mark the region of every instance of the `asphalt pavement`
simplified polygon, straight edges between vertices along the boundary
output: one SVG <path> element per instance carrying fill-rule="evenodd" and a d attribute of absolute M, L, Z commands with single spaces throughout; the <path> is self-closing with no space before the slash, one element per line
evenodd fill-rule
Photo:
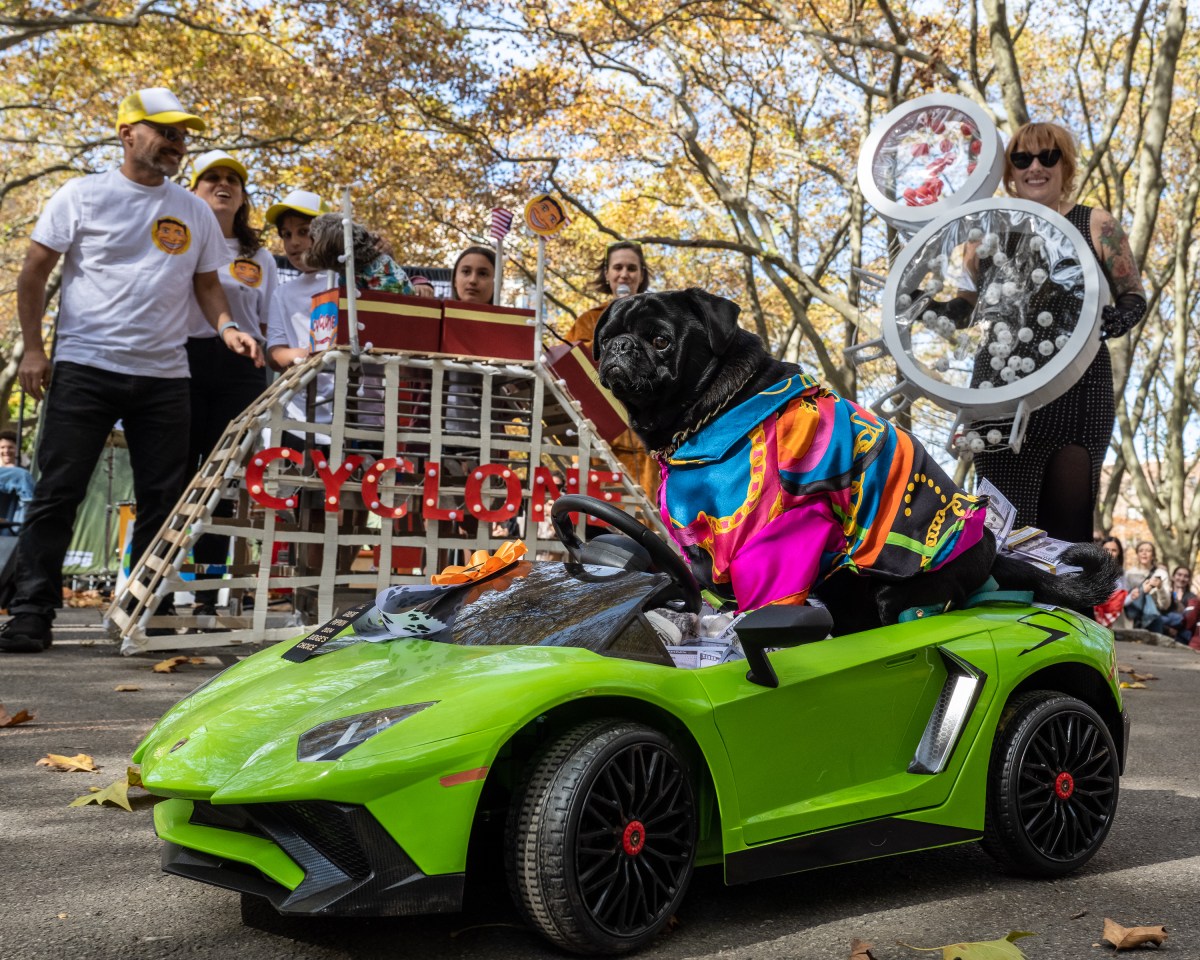
<path fill-rule="evenodd" d="M 122 776 L 137 741 L 167 707 L 245 652 L 244 648 L 196 651 L 205 660 L 166 674 L 152 673 L 152 664 L 168 655 L 122 658 L 106 638 L 95 610 L 63 612 L 52 649 L 41 655 L 0 655 L 0 701 L 10 714 L 24 707 L 36 713 L 36 722 L 0 730 L 0 960 L 107 960 L 113 958 L 216 960 L 425 958 L 455 960 L 563 957 L 522 926 L 501 888 L 477 891 L 464 914 L 373 921 L 284 920 L 260 930 L 242 925 L 238 895 L 160 873 L 150 800 L 135 801 L 133 813 L 109 806 L 68 807 L 69 801 Z M 1117 819 L 1105 846 L 1080 873 L 1053 882 L 1007 878 L 974 844 L 726 888 L 718 869 L 699 870 L 673 928 L 641 956 L 735 960 L 846 960 L 852 937 L 872 942 L 876 960 L 941 956 L 906 949 L 996 939 L 1015 929 L 1037 933 L 1018 944 L 1030 960 L 1068 960 L 1112 955 L 1100 942 L 1104 916 L 1127 925 L 1162 924 L 1169 930 L 1163 957 L 1200 958 L 1200 654 L 1186 649 L 1121 643 L 1119 662 L 1157 678 L 1126 694 L 1133 734 Z M 102 767 L 98 773 L 58 773 L 35 764 L 47 754 L 89 754 Z"/>

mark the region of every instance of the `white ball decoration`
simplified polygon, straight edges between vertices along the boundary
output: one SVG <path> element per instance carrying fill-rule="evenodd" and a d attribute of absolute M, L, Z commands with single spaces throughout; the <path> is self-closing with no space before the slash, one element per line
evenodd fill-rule
<path fill-rule="evenodd" d="M 1016 283 L 1012 281 L 1005 281 L 1002 286 L 1002 292 L 1004 297 L 1008 298 L 1012 298 L 1016 296 L 1018 288 Z"/>
<path fill-rule="evenodd" d="M 1000 430 L 995 427 L 988 431 L 986 437 L 987 443 L 991 445 L 996 445 L 1000 443 L 1003 435 Z"/>
<path fill-rule="evenodd" d="M 995 356 L 990 360 L 990 364 L 993 369 L 998 371 L 1003 369 L 1006 366 L 1004 361 L 1000 356 Z"/>
<path fill-rule="evenodd" d="M 901 309 L 906 309 L 912 304 L 912 297 L 908 294 L 902 294 L 897 297 L 897 306 Z"/>
<path fill-rule="evenodd" d="M 1054 319 L 1052 314 L 1047 311 L 1040 311 L 1036 317 L 1038 324 L 1044 327 L 1048 327 L 1052 325 Z"/>
<path fill-rule="evenodd" d="M 1008 330 L 1009 326 L 1007 322 L 1001 320 L 996 322 L 993 326 L 993 331 L 997 333 Z"/>
<path fill-rule="evenodd" d="M 941 357 L 935 363 L 935 370 L 943 373 L 948 371 L 950 366 L 949 358 Z"/>
<path fill-rule="evenodd" d="M 994 384 L 990 381 L 984 380 L 986 381 L 981 381 L 978 385 L 980 389 L 992 389 Z"/>
<path fill-rule="evenodd" d="M 1047 278 L 1047 272 L 1041 268 L 1036 268 L 1031 272 L 1030 277 L 1031 281 L 1036 285 L 1041 285 Z"/>
<path fill-rule="evenodd" d="M 997 339 L 1001 344 L 1006 345 L 1011 344 L 1013 337 L 1011 332 L 1007 329 L 1003 329 L 997 333 Z"/>
<path fill-rule="evenodd" d="M 985 296 L 985 300 L 987 304 L 992 305 L 998 304 L 1001 298 L 1001 293 L 1000 289 L 996 284 L 987 289 Z"/>
<path fill-rule="evenodd" d="M 1014 370 L 1006 367 L 1000 373 L 1001 379 L 1006 383 L 1010 383 L 1014 380 L 1016 375 Z"/>
<path fill-rule="evenodd" d="M 1009 340 L 1011 340 L 1011 335 L 1006 332 L 1004 335 L 1008 340 L 996 344 L 996 356 L 1003 359 L 1008 357 L 1011 352 L 1011 346 Z"/>
<path fill-rule="evenodd" d="M 1054 352 L 1054 345 L 1048 340 L 1043 340 L 1038 345 L 1038 350 L 1041 355 L 1048 357 Z"/>
<path fill-rule="evenodd" d="M 968 443 L 969 444 L 980 437 L 979 433 L 975 430 L 971 430 L 966 435 Z"/>
<path fill-rule="evenodd" d="M 968 440 L 966 436 L 962 434 L 960 434 L 955 437 L 954 443 L 956 448 L 960 451 L 966 449 L 968 445 Z"/>
<path fill-rule="evenodd" d="M 1008 368 L 1015 370 L 1021 366 L 1021 358 L 1017 356 L 1010 356 L 1007 361 Z"/>
<path fill-rule="evenodd" d="M 980 242 L 983 238 L 983 231 L 977 227 L 975 228 L 971 228 L 968 233 L 968 241 L 976 243 Z"/>
<path fill-rule="evenodd" d="M 988 233 L 983 236 L 983 245 L 993 248 L 998 248 L 999 244 L 999 236 L 993 233 Z"/>
<path fill-rule="evenodd" d="M 974 458 L 973 454 L 970 450 L 965 450 L 960 456 L 960 458 L 963 462 L 967 463 L 971 462 Z"/>
<path fill-rule="evenodd" d="M 993 263 L 997 266 L 1003 266 L 1007 263 L 1009 258 L 1005 253 L 998 251 L 992 256 Z"/>
<path fill-rule="evenodd" d="M 1069 338 L 1064 334 L 1060 334 L 1055 341 L 1055 345 L 1058 350 L 1062 350 L 1065 346 Z"/>
<path fill-rule="evenodd" d="M 1043 238 L 1036 236 L 1031 237 L 1029 243 L 1030 249 L 1034 252 L 1041 252 L 1044 248 L 1045 244 Z"/>
<path fill-rule="evenodd" d="M 932 325 L 938 320 L 938 316 L 933 310 L 926 310 L 922 316 L 924 323 Z"/>
<path fill-rule="evenodd" d="M 1017 337 L 1018 340 L 1023 343 L 1028 343 L 1032 341 L 1034 336 L 1034 333 L 1032 329 L 1028 327 L 1023 327 L 1018 330 Z"/>
<path fill-rule="evenodd" d="M 1022 357 L 1020 363 L 1020 368 L 1023 373 L 1028 374 L 1033 372 L 1036 366 L 1034 359 L 1031 357 Z"/>
<path fill-rule="evenodd" d="M 944 316 L 939 318 L 936 325 L 939 332 L 945 335 L 951 335 L 955 329 L 953 321 Z"/>
<path fill-rule="evenodd" d="M 987 351 L 990 355 L 994 357 L 998 355 L 998 351 L 1000 346 L 1001 345 L 994 341 L 987 344 Z"/>
<path fill-rule="evenodd" d="M 986 445 L 984 439 L 977 435 L 969 441 L 969 449 L 973 454 L 983 451 Z"/>

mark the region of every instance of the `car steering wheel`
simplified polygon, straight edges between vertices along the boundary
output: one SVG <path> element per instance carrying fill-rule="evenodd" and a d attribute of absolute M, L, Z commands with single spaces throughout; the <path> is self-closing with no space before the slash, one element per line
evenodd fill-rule
<path fill-rule="evenodd" d="M 650 529 L 639 522 L 632 516 L 608 502 L 580 494 L 569 494 L 560 497 L 553 503 L 550 516 L 555 533 L 573 561 L 579 563 L 584 545 L 576 534 L 569 515 L 573 512 L 579 512 L 607 523 L 646 549 L 656 569 L 666 575 L 681 591 L 685 611 L 696 613 L 701 607 L 700 589 L 687 564 L 661 539 Z"/>

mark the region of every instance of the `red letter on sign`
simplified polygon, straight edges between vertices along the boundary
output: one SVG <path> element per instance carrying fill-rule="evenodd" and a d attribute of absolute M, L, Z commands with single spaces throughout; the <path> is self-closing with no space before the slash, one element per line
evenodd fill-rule
<path fill-rule="evenodd" d="M 499 464 L 487 464 L 478 466 L 471 470 L 466 480 L 465 491 L 468 511 L 481 520 L 488 522 L 504 521 L 516 515 L 523 499 L 519 479 L 509 468 Z M 487 476 L 499 476 L 504 480 L 506 487 L 506 497 L 504 503 L 496 509 L 490 510 L 484 509 L 482 502 L 482 490 L 484 481 Z"/>
<path fill-rule="evenodd" d="M 319 450 L 310 449 L 309 454 L 325 487 L 324 507 L 326 512 L 337 512 L 339 508 L 341 488 L 349 477 L 365 458 L 361 455 L 348 455 L 336 471 L 331 471 L 324 453 Z"/>
<path fill-rule="evenodd" d="M 408 511 L 406 502 L 390 507 L 383 506 L 380 501 L 378 489 L 379 482 L 388 471 L 415 473 L 417 469 L 409 459 L 384 458 L 379 460 L 367 470 L 361 485 L 362 496 L 369 509 L 375 514 L 388 519 L 397 519 L 406 516 Z"/>
<path fill-rule="evenodd" d="M 425 518 L 432 520 L 460 520 L 465 514 L 463 508 L 446 509 L 439 506 L 439 487 L 440 465 L 426 462 L 422 512 Z"/>
<path fill-rule="evenodd" d="M 297 502 L 295 495 L 285 499 L 268 494 L 265 489 L 264 474 L 266 467 L 272 461 L 283 459 L 298 465 L 303 465 L 303 455 L 288 447 L 273 447 L 254 454 L 246 469 L 245 483 L 250 496 L 258 503 L 269 509 L 283 510 L 295 507 Z"/>

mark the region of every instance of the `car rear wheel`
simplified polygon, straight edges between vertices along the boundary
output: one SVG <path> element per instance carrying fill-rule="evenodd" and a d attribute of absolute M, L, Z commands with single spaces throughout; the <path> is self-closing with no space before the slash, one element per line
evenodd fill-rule
<path fill-rule="evenodd" d="M 1104 721 L 1092 707 L 1073 697 L 1046 691 L 1036 691 L 1026 694 L 1007 707 L 994 746 L 989 776 L 984 848 L 1009 871 L 1050 878 L 1072 872 L 1091 858 L 1103 843 L 1116 812 L 1119 790 L 1119 760 L 1112 737 Z"/>
<path fill-rule="evenodd" d="M 619 953 L 645 946 L 666 924 L 684 897 L 692 874 L 696 844 L 694 791 L 684 758 L 668 737 L 655 729 L 626 720 L 604 719 L 578 725 L 548 744 L 534 760 L 525 783 L 514 798 L 508 822 L 506 870 L 514 899 L 533 925 L 552 942 L 579 953 Z"/>

